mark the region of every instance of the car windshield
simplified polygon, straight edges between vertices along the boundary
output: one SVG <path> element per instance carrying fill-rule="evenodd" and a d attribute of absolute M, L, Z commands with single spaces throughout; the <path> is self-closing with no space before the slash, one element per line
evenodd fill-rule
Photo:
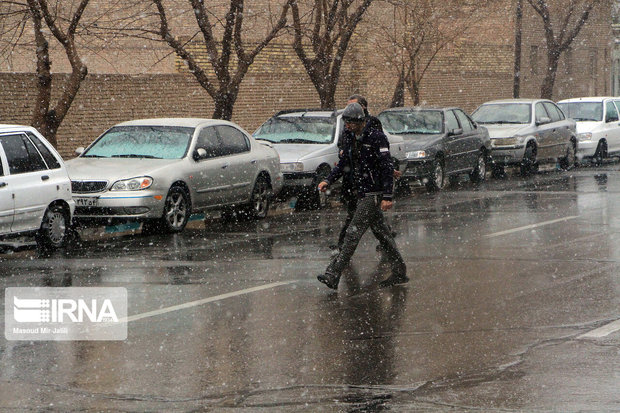
<path fill-rule="evenodd" d="M 529 124 L 531 121 L 531 105 L 527 103 L 503 103 L 499 104 L 485 104 L 479 107 L 472 115 L 472 119 L 479 124 Z"/>
<path fill-rule="evenodd" d="M 603 102 L 567 102 L 565 103 L 559 103 L 560 107 L 567 116 L 577 121 L 603 121 Z"/>
<path fill-rule="evenodd" d="M 185 156 L 195 128 L 187 127 L 161 126 L 118 126 L 110 129 L 103 135 L 84 153 L 81 157 L 126 158 L 180 159 Z"/>
<path fill-rule="evenodd" d="M 275 143 L 297 143 L 320 144 L 331 143 L 334 138 L 336 122 L 336 117 L 325 117 L 282 116 L 271 118 L 260 127 L 254 134 L 254 138 Z"/>
<path fill-rule="evenodd" d="M 437 110 L 418 110 L 414 111 L 395 111 L 383 112 L 378 116 L 382 123 L 384 130 L 391 134 L 439 134 L 443 132 L 443 115 L 441 111 Z"/>

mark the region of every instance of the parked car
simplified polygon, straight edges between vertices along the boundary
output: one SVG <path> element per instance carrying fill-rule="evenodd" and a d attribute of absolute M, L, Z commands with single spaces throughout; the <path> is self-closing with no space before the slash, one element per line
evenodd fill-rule
<path fill-rule="evenodd" d="M 11 125 L 0 125 L 0 239 L 4 240 L 15 237 L 34 236 L 39 246 L 44 249 L 56 249 L 65 245 L 70 233 L 70 226 L 75 206 L 71 192 L 71 183 L 65 166 L 61 157 L 50 143 L 32 127 Z"/>
<path fill-rule="evenodd" d="M 612 154 L 620 153 L 620 118 L 618 112 L 620 105 L 620 98 L 604 97 L 584 97 L 564 100 L 557 103 L 565 114 L 576 121 L 576 129 L 578 142 L 577 151 L 577 156 L 580 160 L 586 158 L 592 159 L 597 164 L 601 164 L 602 160 Z"/>
<path fill-rule="evenodd" d="M 487 130 L 473 122 L 463 110 L 451 107 L 445 108 L 403 107 L 389 109 L 380 113 L 378 117 L 381 121 L 386 132 L 390 135 L 403 136 L 405 143 L 407 166 L 403 178 L 409 181 L 421 180 L 430 191 L 443 188 L 449 177 L 455 177 L 460 174 L 468 173 L 473 181 L 480 182 L 486 178 L 486 165 L 490 149 L 490 142 Z"/>
<path fill-rule="evenodd" d="M 493 175 L 498 176 L 504 175 L 504 167 L 508 165 L 519 165 L 521 174 L 525 176 L 536 170 L 540 162 L 559 162 L 562 168 L 567 169 L 574 166 L 576 158 L 577 142 L 575 121 L 567 118 L 560 108 L 552 101 L 541 99 L 507 99 L 487 102 L 478 107 L 472 115 L 473 120 L 479 124 L 486 126 L 490 134 L 492 146 L 491 156 L 493 163 Z"/>
<path fill-rule="evenodd" d="M 341 111 L 295 109 L 281 111 L 277 113 L 257 129 L 253 134 L 256 139 L 271 143 L 280 155 L 281 168 L 284 176 L 284 188 L 281 196 L 297 196 L 296 209 L 314 209 L 324 207 L 327 201 L 326 193 L 318 191 L 317 186 L 327 176 L 338 161 L 339 149 L 338 144 L 344 125 L 341 119 Z M 397 137 L 392 137 L 390 141 L 390 150 L 396 168 L 405 169 L 405 160 L 404 141 Z"/>
<path fill-rule="evenodd" d="M 241 128 L 233 123 L 221 120 L 182 118 L 137 120 L 121 123 L 107 130 L 86 149 L 78 148 L 79 157 L 67 162 L 76 204 L 75 218 L 79 222 L 111 223 L 133 221 L 143 222 L 144 230 L 161 230 L 172 233 L 183 231 L 192 212 L 221 208 L 225 214 L 242 213 L 257 219 L 264 218 L 268 211 L 272 195 L 281 189 L 283 180 L 279 167 L 278 153 L 267 144 L 259 143 Z"/>

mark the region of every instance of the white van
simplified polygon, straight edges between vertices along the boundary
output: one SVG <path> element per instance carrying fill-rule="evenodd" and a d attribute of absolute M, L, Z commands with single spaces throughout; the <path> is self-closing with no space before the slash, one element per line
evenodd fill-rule
<path fill-rule="evenodd" d="M 618 109 L 620 108 L 620 98 L 606 97 L 583 97 L 563 100 L 557 103 L 567 116 L 574 119 L 577 124 L 578 150 L 577 155 L 578 159 L 591 158 L 597 166 L 603 159 L 614 153 L 620 153 L 620 118 Z"/>
<path fill-rule="evenodd" d="M 55 249 L 64 246 L 68 238 L 75 205 L 72 199 L 71 182 L 61 157 L 49 142 L 32 127 L 11 125 L 0 125 L 0 239 L 4 240 L 15 237 L 34 236 L 39 246 L 44 249 Z"/>

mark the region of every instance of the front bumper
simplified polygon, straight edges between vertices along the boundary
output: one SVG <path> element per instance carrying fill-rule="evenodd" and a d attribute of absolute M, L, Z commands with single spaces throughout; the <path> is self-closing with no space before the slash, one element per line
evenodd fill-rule
<path fill-rule="evenodd" d="M 577 147 L 577 155 L 578 159 L 581 159 L 594 156 L 596 152 L 598 145 L 598 141 L 592 140 L 579 140 Z"/>
<path fill-rule="evenodd" d="M 73 196 L 76 206 L 74 216 L 74 220 L 78 222 L 85 222 L 89 221 L 102 222 L 116 222 L 139 221 L 154 218 L 162 217 L 166 194 L 164 191 L 150 191 L 130 191 L 119 193 L 104 192 L 95 194 L 74 194 Z"/>
<path fill-rule="evenodd" d="M 316 172 L 284 172 L 283 175 L 284 188 L 289 190 L 296 188 L 301 189 L 311 187 L 315 184 L 316 176 Z"/>
<path fill-rule="evenodd" d="M 525 145 L 515 145 L 513 146 L 498 147 L 496 146 L 491 149 L 491 154 L 492 162 L 496 164 L 505 165 L 512 165 L 519 164 L 522 162 L 525 152 Z"/>
<path fill-rule="evenodd" d="M 402 179 L 409 181 L 418 180 L 422 178 L 431 176 L 433 172 L 433 161 L 431 160 L 421 159 L 423 160 L 411 160 L 407 161 L 405 170 L 403 174 Z"/>

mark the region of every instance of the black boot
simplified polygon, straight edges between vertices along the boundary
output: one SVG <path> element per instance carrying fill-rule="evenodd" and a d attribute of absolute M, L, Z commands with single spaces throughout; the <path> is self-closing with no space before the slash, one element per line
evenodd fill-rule
<path fill-rule="evenodd" d="M 329 273 L 324 273 L 326 274 L 320 274 L 317 278 L 320 282 L 324 283 L 327 286 L 332 289 L 337 290 L 340 277 Z"/>
<path fill-rule="evenodd" d="M 380 282 L 380 287 L 387 287 L 399 284 L 403 284 L 409 282 L 409 278 L 407 276 L 405 272 L 393 272 L 390 277 L 385 280 Z"/>

